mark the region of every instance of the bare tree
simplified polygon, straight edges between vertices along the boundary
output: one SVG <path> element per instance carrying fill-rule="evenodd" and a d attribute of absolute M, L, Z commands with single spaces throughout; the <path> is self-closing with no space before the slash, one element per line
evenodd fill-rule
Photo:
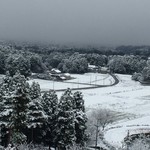
<path fill-rule="evenodd" d="M 87 124 L 88 130 L 87 128 L 89 136 L 91 141 L 95 141 L 95 145 L 96 147 L 99 139 L 97 138 L 103 139 L 103 135 L 106 127 L 110 124 L 123 118 L 125 116 L 122 113 L 110 110 L 110 109 L 97 108 L 93 110 L 88 112 L 88 126 Z"/>

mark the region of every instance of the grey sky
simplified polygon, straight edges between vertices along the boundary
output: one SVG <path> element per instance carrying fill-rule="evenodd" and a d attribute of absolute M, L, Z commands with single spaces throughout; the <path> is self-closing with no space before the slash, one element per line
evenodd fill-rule
<path fill-rule="evenodd" d="M 123 45 L 121 44 L 130 45 L 150 45 L 150 0 L 0 0 L 0 38 L 14 39 L 29 40 L 42 40 L 48 42 L 63 43 L 84 44 L 91 45 L 95 44 L 104 45 Z"/>

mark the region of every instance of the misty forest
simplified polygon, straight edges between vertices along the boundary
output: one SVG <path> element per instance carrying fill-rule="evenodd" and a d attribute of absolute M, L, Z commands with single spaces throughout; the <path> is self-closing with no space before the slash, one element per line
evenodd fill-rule
<path fill-rule="evenodd" d="M 150 23 L 149 19 L 150 9 L 150 2 L 146 0 L 136 0 L 124 1 L 116 0 L 112 1 L 100 0 L 80 0 L 72 1 L 68 0 L 58 1 L 47 0 L 43 1 L 39 0 L 26 0 L 22 1 L 14 0 L 1 0 L 0 5 L 0 150 L 150 150 L 150 33 Z"/>
<path fill-rule="evenodd" d="M 140 83 L 141 86 L 150 84 L 150 61 L 148 56 L 150 55 L 150 47 L 146 46 L 122 46 L 114 48 L 103 47 L 97 48 L 83 48 L 61 47 L 57 45 L 46 45 L 9 42 L 1 42 L 0 49 L 0 71 L 1 75 L 0 94 L 0 109 L 1 137 L 1 146 L 7 148 L 11 147 L 13 149 L 52 149 L 52 148 L 60 150 L 89 149 L 116 149 L 115 145 L 111 144 L 105 138 L 106 131 L 114 128 L 111 126 L 129 118 L 134 119 L 140 116 L 115 109 L 94 105 L 92 108 L 92 101 L 91 106 L 85 105 L 84 90 L 88 92 L 92 90 L 103 91 L 110 87 L 113 88 L 122 81 L 120 75 L 129 76 L 131 81 Z M 145 133 L 143 128 L 143 133 L 138 133 L 129 135 L 128 131 L 123 140 L 120 149 L 125 150 L 132 149 L 141 142 L 139 146 L 149 146 L 149 132 Z M 89 95 L 89 99 L 95 100 Z M 101 97 L 99 95 L 99 101 L 101 101 Z M 83 78 L 87 78 L 84 82 Z"/>

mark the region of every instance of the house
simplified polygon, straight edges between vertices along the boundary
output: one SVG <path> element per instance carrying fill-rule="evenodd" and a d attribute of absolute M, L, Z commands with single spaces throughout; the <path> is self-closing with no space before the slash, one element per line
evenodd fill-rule
<path fill-rule="evenodd" d="M 66 78 L 67 80 L 71 79 L 71 75 L 68 73 L 64 73 L 62 76 Z"/>
<path fill-rule="evenodd" d="M 88 70 L 91 72 L 97 72 L 99 67 L 95 65 L 90 65 L 88 62 Z"/>
<path fill-rule="evenodd" d="M 54 68 L 52 69 L 51 69 L 50 73 L 53 74 L 61 74 L 61 71 L 55 68 Z"/>

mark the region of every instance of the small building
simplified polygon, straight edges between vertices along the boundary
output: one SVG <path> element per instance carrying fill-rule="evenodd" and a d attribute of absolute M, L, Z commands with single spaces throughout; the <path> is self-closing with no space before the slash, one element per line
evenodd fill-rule
<path fill-rule="evenodd" d="M 66 78 L 67 77 L 63 76 L 58 77 L 61 79 L 59 80 L 66 80 Z"/>
<path fill-rule="evenodd" d="M 97 72 L 99 67 L 95 65 L 92 65 L 88 64 L 88 70 L 91 72 Z"/>
<path fill-rule="evenodd" d="M 49 73 L 54 74 L 61 74 L 61 71 L 58 69 L 54 68 L 50 70 L 52 71 Z"/>
<path fill-rule="evenodd" d="M 71 75 L 68 73 L 64 73 L 62 76 L 66 78 L 66 80 L 67 80 L 71 79 Z"/>
<path fill-rule="evenodd" d="M 63 75 L 67 77 L 71 77 L 72 76 L 68 73 L 64 73 Z"/>

